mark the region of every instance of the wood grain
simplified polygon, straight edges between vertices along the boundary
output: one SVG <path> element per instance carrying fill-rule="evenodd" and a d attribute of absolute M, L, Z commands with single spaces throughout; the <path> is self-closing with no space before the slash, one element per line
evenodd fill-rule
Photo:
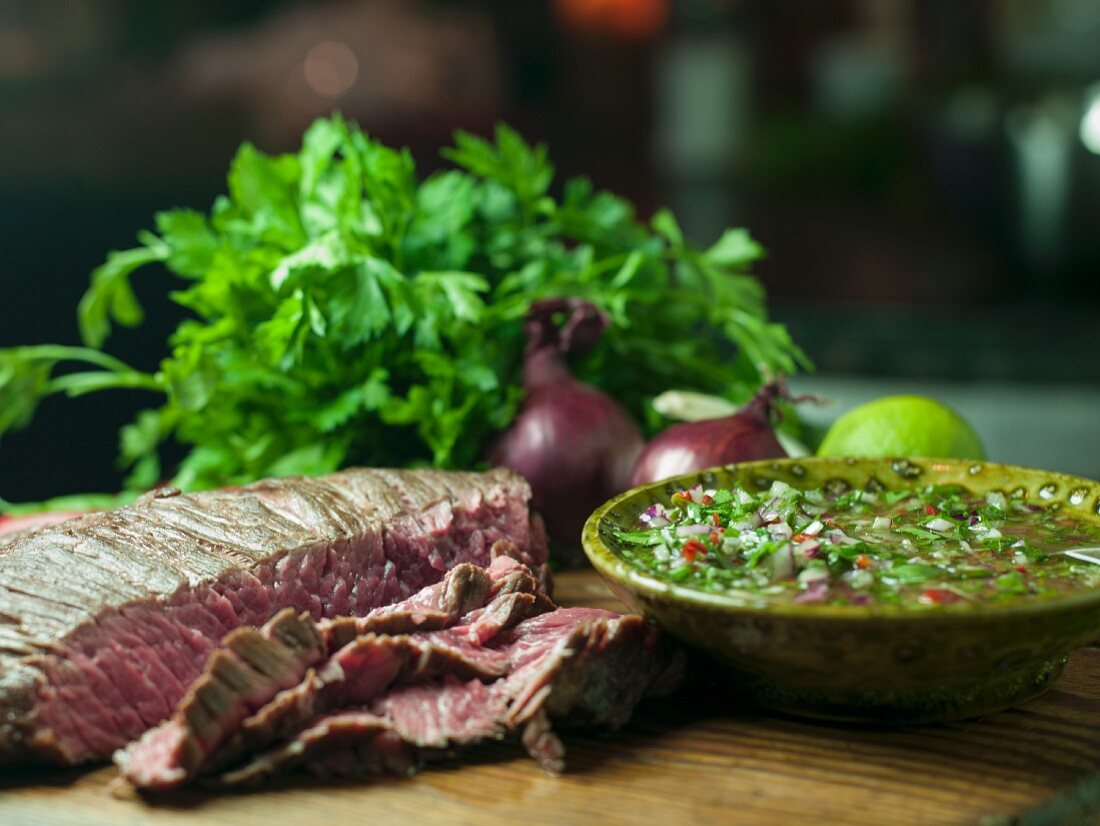
<path fill-rule="evenodd" d="M 1078 651 L 1063 677 L 1050 692 L 1018 709 L 964 723 L 909 730 L 876 730 L 816 724 L 753 710 L 703 667 L 675 698 L 643 704 L 631 725 L 615 735 L 567 734 L 569 771 L 561 778 L 547 777 L 513 745 L 495 744 L 448 763 L 434 765 L 413 778 L 324 783 L 305 777 L 290 778 L 257 792 L 215 795 L 191 792 L 167 804 L 152 805 L 135 799 L 114 799 L 107 790 L 113 768 L 0 778 L 0 824 L 145 825 L 232 823 L 239 826 L 289 824 L 506 824 L 632 823 L 857 824 L 965 824 L 1006 822 L 1100 767 L 1100 648 Z M 593 573 L 584 572 L 559 575 L 557 595 L 562 603 L 616 606 Z"/>

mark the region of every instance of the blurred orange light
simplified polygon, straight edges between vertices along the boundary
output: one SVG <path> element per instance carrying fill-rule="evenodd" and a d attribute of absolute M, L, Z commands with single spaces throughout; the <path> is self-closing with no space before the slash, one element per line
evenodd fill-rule
<path fill-rule="evenodd" d="M 667 21 L 670 8 L 669 0 L 554 0 L 553 7 L 556 16 L 565 29 L 575 34 L 591 35 L 596 34 L 610 35 L 627 39 L 646 40 L 659 33 Z"/>
<path fill-rule="evenodd" d="M 311 90 L 321 97 L 335 99 L 347 92 L 354 84 L 358 76 L 359 62 L 350 47 L 343 43 L 331 41 L 323 41 L 309 50 L 303 65 L 304 77 Z"/>

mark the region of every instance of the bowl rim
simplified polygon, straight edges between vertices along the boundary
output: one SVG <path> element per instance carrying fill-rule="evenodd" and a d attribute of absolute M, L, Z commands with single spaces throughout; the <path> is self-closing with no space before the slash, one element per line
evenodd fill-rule
<path fill-rule="evenodd" d="M 590 515 L 582 530 L 582 548 L 598 574 L 654 601 L 682 603 L 690 607 L 723 613 L 774 618 L 861 621 L 927 622 L 934 620 L 972 621 L 984 617 L 1014 617 L 1058 611 L 1076 611 L 1094 605 L 1100 609 L 1100 587 L 1078 593 L 1040 597 L 1005 603 L 963 603 L 923 606 L 919 610 L 903 605 L 819 605 L 786 603 L 748 604 L 726 594 L 705 592 L 655 578 L 631 566 L 607 547 L 600 536 L 600 527 L 610 512 L 645 491 L 670 485 L 691 486 L 703 474 L 736 469 L 774 470 L 778 465 L 854 466 L 859 463 L 881 464 L 887 471 L 898 462 L 946 464 L 965 467 L 979 465 L 1003 471 L 1013 476 L 1041 474 L 1047 480 L 1100 491 L 1098 481 L 1059 472 L 979 460 L 932 457 L 843 457 L 805 456 L 760 460 L 711 467 L 634 487 L 605 502 Z M 1089 514 L 1087 518 L 1100 527 L 1100 514 Z"/>

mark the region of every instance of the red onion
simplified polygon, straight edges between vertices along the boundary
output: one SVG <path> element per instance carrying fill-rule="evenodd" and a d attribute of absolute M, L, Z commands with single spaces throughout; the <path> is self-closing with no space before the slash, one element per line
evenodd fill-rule
<path fill-rule="evenodd" d="M 639 521 L 648 528 L 655 529 L 669 525 L 670 521 L 667 517 L 667 513 L 663 505 L 659 503 L 655 503 L 639 515 Z"/>
<path fill-rule="evenodd" d="M 813 583 L 805 590 L 801 592 L 792 599 L 792 603 L 797 604 L 821 603 L 827 601 L 829 594 L 829 588 L 826 582 L 822 581 Z"/>
<path fill-rule="evenodd" d="M 725 417 L 677 424 L 665 430 L 649 443 L 635 465 L 630 483 L 635 486 L 710 467 L 752 460 L 783 457 L 787 455 L 775 436 L 772 425 L 778 399 L 788 397 L 782 382 L 774 381 L 763 385 L 754 398 L 734 414 Z"/>
<path fill-rule="evenodd" d="M 798 578 L 799 583 L 808 588 L 821 584 L 828 584 L 830 576 L 828 570 L 819 568 L 805 568 L 799 573 Z"/>
<path fill-rule="evenodd" d="M 793 529 L 783 521 L 768 525 L 768 531 L 773 537 L 781 539 L 790 539 L 793 534 Z"/>
<path fill-rule="evenodd" d="M 821 542 L 814 539 L 808 539 L 801 542 L 794 547 L 794 552 L 805 559 L 811 559 L 818 556 L 820 550 Z"/>
<path fill-rule="evenodd" d="M 788 579 L 794 574 L 795 568 L 795 562 L 792 548 L 789 543 L 783 543 L 780 547 L 776 549 L 772 556 L 772 577 L 773 581 L 778 581 Z"/>
<path fill-rule="evenodd" d="M 711 533 L 714 529 L 712 525 L 708 524 L 692 524 L 688 525 L 681 525 L 676 528 L 676 535 L 680 537 L 707 534 Z"/>
<path fill-rule="evenodd" d="M 609 324 L 609 318 L 590 303 L 579 299 L 548 299 L 532 304 L 524 326 L 528 340 L 523 382 L 528 395 L 516 419 L 491 450 L 490 460 L 494 465 L 508 467 L 522 474 L 532 486 L 534 508 L 543 515 L 552 540 L 579 548 L 581 528 L 592 511 L 609 498 L 629 488 L 630 471 L 645 442 L 640 431 L 622 407 L 604 393 L 573 378 L 564 356 L 589 350 Z M 560 327 L 555 319 L 567 316 Z"/>
<path fill-rule="evenodd" d="M 840 531 L 833 531 L 828 534 L 828 540 L 831 544 L 836 545 L 847 544 L 845 545 L 859 544 L 860 540 L 849 536 Z"/>

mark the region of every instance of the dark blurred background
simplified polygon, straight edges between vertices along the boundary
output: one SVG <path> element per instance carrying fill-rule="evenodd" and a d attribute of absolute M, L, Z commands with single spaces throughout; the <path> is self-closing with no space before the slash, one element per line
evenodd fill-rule
<path fill-rule="evenodd" d="M 835 400 L 810 416 L 825 420 L 859 400 L 901 390 L 939 395 L 974 421 L 992 457 L 1100 476 L 1100 278 L 1100 1 L 1088 0 L 339 0 L 335 2 L 227 0 L 0 0 L 0 345 L 77 341 L 74 311 L 90 271 L 110 248 L 126 248 L 159 208 L 183 204 L 205 209 L 223 188 L 228 160 L 243 138 L 269 151 L 292 150 L 311 119 L 336 107 L 387 142 L 409 145 L 425 170 L 457 126 L 484 134 L 500 118 L 548 144 L 561 173 L 582 173 L 636 201 L 643 214 L 669 204 L 694 240 L 709 244 L 726 225 L 747 225 L 771 253 L 758 269 L 774 309 L 817 364 L 818 372 L 795 383 Z M 117 486 L 115 432 L 146 399 L 123 393 L 72 400 L 46 402 L 31 429 L 5 438 L 0 456 L 0 495 L 15 500 Z M 145 272 L 135 282 L 150 314 L 144 328 L 114 334 L 110 351 L 144 368 L 154 367 L 178 315 L 166 298 L 167 278 Z"/>

